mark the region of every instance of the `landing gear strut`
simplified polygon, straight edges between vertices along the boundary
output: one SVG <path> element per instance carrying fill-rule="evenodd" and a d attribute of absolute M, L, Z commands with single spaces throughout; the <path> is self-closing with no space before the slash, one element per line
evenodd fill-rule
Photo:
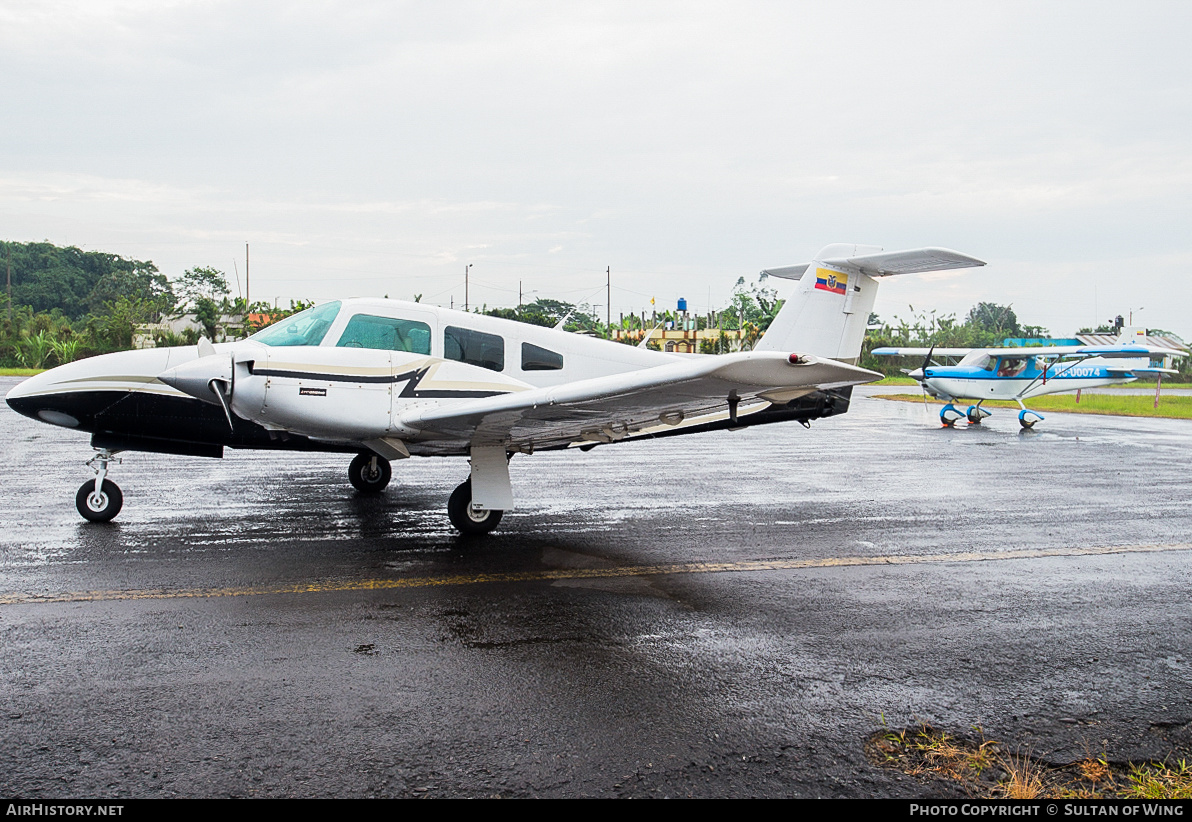
<path fill-rule="evenodd" d="M 86 463 L 96 471 L 96 480 L 86 482 L 80 487 L 76 495 L 76 507 L 80 514 L 90 522 L 108 522 L 120 512 L 123 503 L 122 492 L 116 484 L 106 478 L 110 462 L 120 463 L 120 459 L 114 457 L 112 451 L 104 449 Z"/>
<path fill-rule="evenodd" d="M 362 493 L 377 493 L 383 490 L 389 483 L 391 479 L 391 466 L 388 460 L 375 454 L 365 452 L 357 455 L 350 464 L 348 474 L 351 484 Z"/>
<path fill-rule="evenodd" d="M 496 510 L 479 510 L 472 506 L 471 478 L 459 485 L 450 496 L 448 504 L 448 515 L 453 526 L 464 536 L 471 536 L 487 534 L 497 527 L 502 517 L 504 511 Z"/>

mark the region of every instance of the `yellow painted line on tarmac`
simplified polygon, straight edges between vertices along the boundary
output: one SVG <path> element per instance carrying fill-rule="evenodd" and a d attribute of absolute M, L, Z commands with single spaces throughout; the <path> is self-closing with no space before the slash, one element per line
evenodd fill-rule
<path fill-rule="evenodd" d="M 49 594 L 18 592 L 0 594 L 0 606 L 25 604 L 233 597 L 423 588 L 501 583 L 676 575 L 681 574 L 730 573 L 810 569 L 835 567 L 963 563 L 1056 557 L 1073 557 L 1182 551 L 1192 550 L 1192 543 L 1052 548 L 914 555 L 858 556 L 812 559 L 787 559 L 640 565 L 586 569 L 563 569 L 522 572 L 356 580 L 332 580 L 288 585 L 211 588 L 77 591 Z"/>

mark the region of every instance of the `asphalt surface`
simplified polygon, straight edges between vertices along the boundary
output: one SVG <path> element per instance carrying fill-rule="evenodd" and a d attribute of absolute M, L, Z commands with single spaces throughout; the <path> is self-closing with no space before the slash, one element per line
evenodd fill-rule
<path fill-rule="evenodd" d="M 864 754 L 871 733 L 926 722 L 961 733 L 978 726 L 989 737 L 1057 763 L 1097 754 L 1119 761 L 1192 754 L 1189 456 L 1192 422 L 1049 414 L 1036 432 L 1020 434 L 1013 414 L 1000 412 L 980 427 L 945 430 L 921 406 L 855 397 L 851 413 L 804 428 L 794 424 L 514 458 L 511 471 L 520 505 L 489 538 L 462 543 L 446 521 L 446 499 L 468 469 L 460 458 L 394 463 L 394 482 L 381 497 L 361 497 L 347 484 L 345 456 L 230 452 L 223 461 L 127 453 L 111 475 L 124 491 L 124 512 L 110 525 L 86 525 L 74 511 L 74 492 L 90 474 L 85 436 L 0 411 L 0 431 L 10 470 L 0 522 L 0 795 L 26 798 L 224 796 L 572 797 L 721 796 L 865 797 L 942 795 L 951 789 L 877 767 Z"/>

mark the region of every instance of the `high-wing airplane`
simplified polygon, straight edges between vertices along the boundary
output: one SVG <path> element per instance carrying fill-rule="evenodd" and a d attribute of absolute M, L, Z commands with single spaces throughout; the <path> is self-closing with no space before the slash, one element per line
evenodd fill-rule
<path fill-rule="evenodd" d="M 803 423 L 847 411 L 852 386 L 882 377 L 856 365 L 880 276 L 983 265 L 982 261 L 951 251 L 933 248 L 887 253 L 870 246 L 830 245 L 810 264 L 769 270 L 769 274 L 799 282 L 753 351 L 715 356 L 659 352 L 497 318 L 414 303 L 375 299 L 348 299 L 317 305 L 237 342 L 118 352 L 63 365 L 22 382 L 6 395 L 10 407 L 34 419 L 91 433 L 95 478 L 84 483 L 75 497 L 79 513 L 90 521 L 110 521 L 123 505 L 120 489 L 106 476 L 120 451 L 220 457 L 225 447 L 329 451 L 355 454 L 347 471 L 352 484 L 362 492 L 379 492 L 391 481 L 391 461 L 414 456 L 470 456 L 470 476 L 451 493 L 447 508 L 451 523 L 463 534 L 489 533 L 514 503 L 507 462 L 513 455 L 670 435 L 738 428 L 793 420 Z"/>
<path fill-rule="evenodd" d="M 971 425 L 992 414 L 981 405 L 986 400 L 1014 400 L 1020 408 L 1018 416 L 1021 427 L 1028 430 L 1045 417 L 1026 408 L 1022 400 L 1042 395 L 1132 382 L 1145 373 L 1176 373 L 1171 369 L 1152 365 L 1152 358 L 1183 357 L 1186 352 L 1149 346 L 1135 340 L 1140 336 L 1128 328 L 1113 345 L 1063 346 L 967 349 L 953 348 L 876 348 L 872 353 L 878 356 L 925 356 L 922 366 L 906 373 L 921 384 L 926 393 L 946 403 L 940 413 L 941 423 L 949 427 L 965 417 Z M 963 358 L 954 366 L 932 364 L 932 355 Z M 962 412 L 952 402 L 965 399 L 978 401 Z"/>

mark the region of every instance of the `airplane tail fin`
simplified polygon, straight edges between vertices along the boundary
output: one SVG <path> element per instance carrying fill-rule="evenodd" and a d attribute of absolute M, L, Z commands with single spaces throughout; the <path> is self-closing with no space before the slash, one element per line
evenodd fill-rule
<path fill-rule="evenodd" d="M 1123 327 L 1119 332 L 1116 342 L 1119 345 L 1146 344 L 1147 334 L 1147 329 L 1144 327 Z"/>
<path fill-rule="evenodd" d="M 947 249 L 926 248 L 884 253 L 877 247 L 835 243 L 824 248 L 812 263 L 765 270 L 766 275 L 799 281 L 754 350 L 800 352 L 853 364 L 858 362 L 869 316 L 873 307 L 877 289 L 877 278 L 897 274 L 945 270 L 986 265 L 983 261 Z"/>

